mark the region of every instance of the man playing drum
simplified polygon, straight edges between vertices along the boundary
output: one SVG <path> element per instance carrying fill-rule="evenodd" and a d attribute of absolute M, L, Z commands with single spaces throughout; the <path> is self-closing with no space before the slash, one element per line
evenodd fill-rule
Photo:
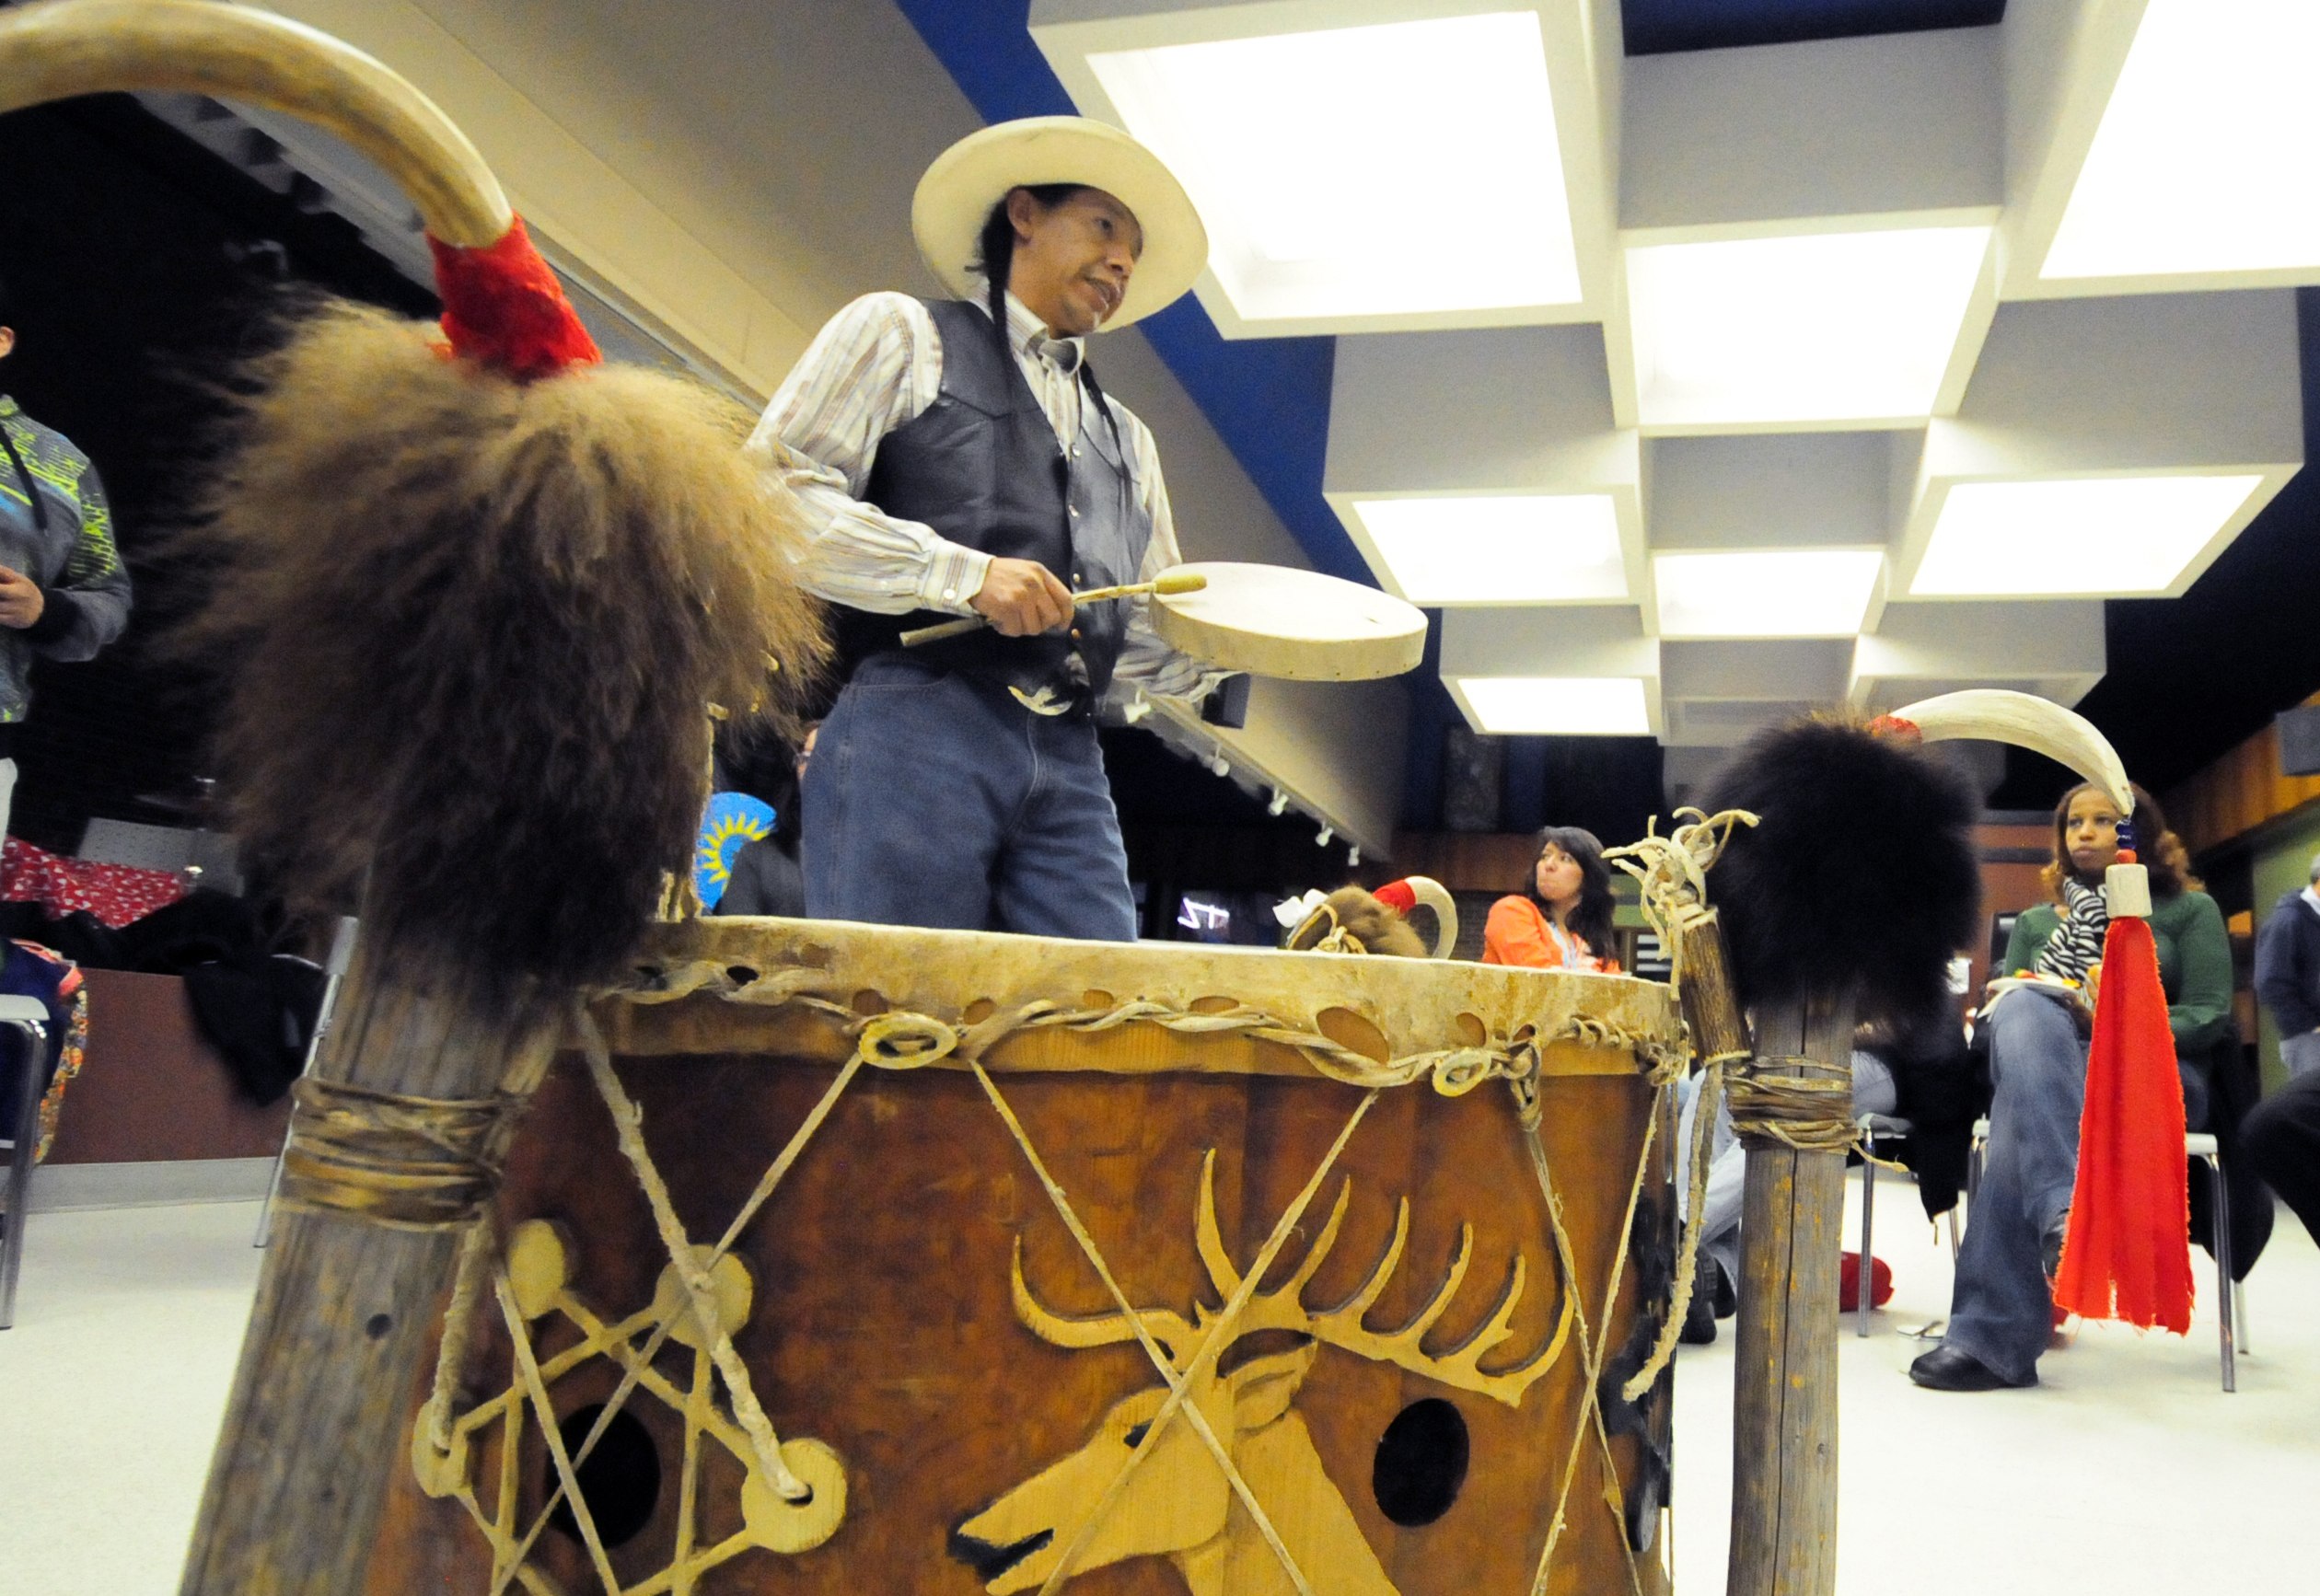
<path fill-rule="evenodd" d="M 942 302 L 876 293 L 848 305 L 822 330 L 770 405 L 748 446 L 768 479 L 784 483 L 805 505 L 812 542 L 803 583 L 835 606 L 845 687 L 823 726 L 803 803 L 806 908 L 815 918 L 1133 941 L 1137 927 L 1120 832 L 1097 745 L 1095 712 L 1116 681 L 1159 696 L 1197 697 L 1214 680 L 1151 632 L 1143 599 L 1073 607 L 1072 591 L 1151 580 L 1179 559 L 1154 443 L 1141 421 L 1104 395 L 1084 360 L 1085 335 L 1150 315 L 1189 289 L 1206 260 L 1206 234 L 1184 190 L 1152 154 L 1117 129 L 1077 118 L 1039 118 L 987 127 L 941 155 L 919 183 L 911 220 L 922 253 L 956 298 Z M 988 626 L 908 649 L 902 632 L 950 615 L 988 620 Z"/>

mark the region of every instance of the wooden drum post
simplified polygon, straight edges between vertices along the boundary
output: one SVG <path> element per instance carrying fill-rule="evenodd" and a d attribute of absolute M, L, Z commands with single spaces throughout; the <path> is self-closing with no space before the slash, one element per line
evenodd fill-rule
<path fill-rule="evenodd" d="M 299 1083 L 276 1225 L 181 1587 L 185 1596 L 333 1596 L 359 1590 L 390 1477 L 408 1468 L 408 1410 L 462 1235 L 491 1195 L 512 1098 L 502 1094 L 543 1070 L 561 1016 L 526 1021 L 481 1014 L 462 1002 L 413 990 L 394 949 L 365 944 L 313 1074 Z"/>
<path fill-rule="evenodd" d="M 1746 1152 L 1735 1363 L 1733 1508 L 1727 1596 L 1832 1596 L 1836 1571 L 1839 1302 L 1843 1191 L 1850 1118 L 1851 1012 L 1841 1000 L 1769 1007 L 1757 1015 L 1757 1058 L 1727 1076 L 1732 1114 Z"/>
<path fill-rule="evenodd" d="M 1837 1510 L 1837 1337 L 1844 1169 L 1850 1133 L 1851 1003 L 1818 997 L 1766 1004 L 1757 1012 L 1754 1039 L 1739 1001 L 1718 912 L 1693 899 L 1662 911 L 1676 927 L 1683 1007 L 1694 1050 L 1708 1071 L 1697 1114 L 1703 1134 L 1715 1116 L 1720 1085 L 1746 1154 L 1734 1373 L 1734 1481 L 1726 1596 L 1830 1596 L 1834 1592 Z"/>

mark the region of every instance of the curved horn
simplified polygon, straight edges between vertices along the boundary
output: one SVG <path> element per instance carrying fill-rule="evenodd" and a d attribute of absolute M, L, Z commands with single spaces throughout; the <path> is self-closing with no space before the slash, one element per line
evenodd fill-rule
<path fill-rule="evenodd" d="M 1421 875 L 1413 875 L 1406 878 L 1416 902 L 1433 910 L 1438 924 L 1431 957 L 1446 958 L 1456 946 L 1459 927 L 1458 912 L 1452 895 L 1438 881 Z"/>
<path fill-rule="evenodd" d="M 389 172 L 412 201 L 431 236 L 447 245 L 481 249 L 501 241 L 514 222 L 508 202 L 480 154 L 437 106 L 383 64 L 313 29 L 261 12 L 204 0 L 52 0 L 0 15 L 0 112 L 88 93 L 144 90 L 180 92 L 237 100 L 297 116 L 333 133 Z"/>
<path fill-rule="evenodd" d="M 2134 799 L 2122 762 L 2104 734 L 2087 719 L 2050 700 L 2010 689 L 1967 689 L 1937 696 L 1892 711 L 1892 719 L 1911 723 L 1927 742 L 1982 738 L 2028 748 L 2059 761 L 2105 791 L 2123 816 L 2133 813 Z"/>

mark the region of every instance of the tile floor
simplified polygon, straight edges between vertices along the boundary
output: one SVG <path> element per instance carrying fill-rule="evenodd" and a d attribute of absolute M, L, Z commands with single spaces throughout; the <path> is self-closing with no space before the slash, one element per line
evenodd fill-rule
<path fill-rule="evenodd" d="M 2249 1290 L 2256 1352 L 2241 1359 L 2236 1396 L 2219 1392 L 2209 1275 L 2190 1338 L 2145 1337 L 2107 1326 L 2087 1329 L 2044 1362 L 2038 1390 L 1965 1396 L 1919 1392 L 1903 1372 L 1922 1344 L 1899 1334 L 1945 1311 L 1949 1257 L 1904 1187 L 1880 1183 L 1878 1251 L 1896 1267 L 1897 1294 L 1867 1339 L 1841 1339 L 1842 1499 L 1839 1589 L 1849 1596 L 2267 1593 L 2320 1590 L 2320 1253 L 2286 1216 Z M 165 1596 L 174 1589 L 261 1256 L 249 1244 L 255 1205 L 226 1204 L 35 1214 L 15 1327 L 0 1340 L 0 1592 L 10 1596 Z M 1715 1347 L 1686 1349 L 1678 1364 L 1675 1556 L 1678 1591 L 1722 1590 L 1730 1484 L 1731 1344 L 1728 1328 Z"/>

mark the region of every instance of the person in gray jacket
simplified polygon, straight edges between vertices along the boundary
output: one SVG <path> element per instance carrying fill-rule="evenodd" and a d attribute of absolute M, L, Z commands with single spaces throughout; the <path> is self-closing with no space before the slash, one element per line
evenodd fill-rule
<path fill-rule="evenodd" d="M 102 486 L 88 458 L 64 434 L 33 420 L 6 393 L 0 397 L 0 834 L 5 834 L 16 780 L 14 734 L 29 709 L 29 671 L 36 655 L 68 662 L 87 660 L 120 635 L 126 622 L 132 599 L 129 577 L 116 547 Z M 15 348 L 14 314 L 5 286 L 0 286 L 0 359 Z"/>
<path fill-rule="evenodd" d="M 2254 984 L 2256 994 L 2279 1028 L 2283 1063 L 2291 1076 L 2300 1076 L 2320 1065 L 2320 853 L 2312 860 L 2310 882 L 2303 890 L 2283 894 L 2259 930 L 2256 945 Z"/>

